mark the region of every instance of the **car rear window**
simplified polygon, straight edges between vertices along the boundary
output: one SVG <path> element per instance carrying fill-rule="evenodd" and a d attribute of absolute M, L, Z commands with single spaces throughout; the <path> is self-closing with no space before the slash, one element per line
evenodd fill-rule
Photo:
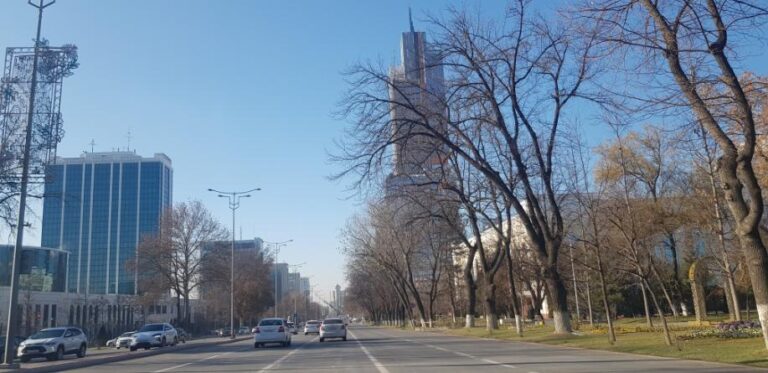
<path fill-rule="evenodd" d="M 269 319 L 267 320 L 261 320 L 259 324 L 259 326 L 278 326 L 283 325 L 282 322 L 282 320 L 274 319 Z"/>
<path fill-rule="evenodd" d="M 321 323 L 318 321 L 310 321 L 306 323 L 309 325 L 317 325 Z"/>
<path fill-rule="evenodd" d="M 328 319 L 323 321 L 324 324 L 341 324 L 344 322 L 340 319 Z"/>

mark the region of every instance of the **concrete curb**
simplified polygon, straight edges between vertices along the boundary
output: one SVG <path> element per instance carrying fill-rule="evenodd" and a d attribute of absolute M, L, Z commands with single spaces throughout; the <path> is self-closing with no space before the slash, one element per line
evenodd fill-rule
<path fill-rule="evenodd" d="M 104 364 L 142 358 L 168 353 L 193 349 L 203 347 L 227 344 L 251 339 L 252 336 L 221 340 L 206 343 L 186 344 L 180 345 L 170 348 L 158 348 L 143 352 L 139 354 L 128 352 L 124 354 L 117 354 L 101 357 L 95 357 L 90 359 L 87 357 L 60 364 L 53 364 L 49 366 L 32 368 L 24 368 L 22 363 L 21 369 L 14 371 L 19 371 L 27 373 L 38 373 L 57 372 L 81 368 Z"/>

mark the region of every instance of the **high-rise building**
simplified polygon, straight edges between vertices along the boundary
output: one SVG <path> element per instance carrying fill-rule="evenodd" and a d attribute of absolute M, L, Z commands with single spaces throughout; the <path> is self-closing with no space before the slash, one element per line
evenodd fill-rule
<path fill-rule="evenodd" d="M 156 154 L 151 158 L 141 157 L 133 152 L 119 151 L 117 152 L 85 153 L 79 157 L 67 158 L 57 158 L 55 162 L 47 167 L 42 224 L 42 246 L 62 249 L 70 252 L 66 291 L 87 294 L 135 294 L 137 290 L 137 271 L 129 271 L 128 262 L 135 258 L 137 246 L 143 236 L 158 233 L 161 211 L 171 206 L 173 172 L 170 158 L 163 154 Z"/>
<path fill-rule="evenodd" d="M 288 290 L 289 286 L 288 281 L 289 265 L 286 263 L 277 263 L 273 265 L 271 276 L 272 280 L 276 283 L 272 285 L 276 288 L 276 297 L 278 304 L 283 300 L 284 296 L 288 294 Z"/>
<path fill-rule="evenodd" d="M 299 293 L 300 287 L 300 279 L 301 277 L 299 272 L 292 272 L 288 274 L 288 294 L 296 295 Z"/>
<path fill-rule="evenodd" d="M 442 167 L 447 158 L 448 150 L 434 133 L 446 133 L 447 112 L 445 102 L 446 91 L 442 61 L 439 53 L 427 42 L 425 32 L 416 32 L 411 19 L 409 31 L 401 34 L 401 65 L 391 67 L 389 75 L 390 83 L 389 98 L 393 103 L 390 107 L 390 119 L 395 140 L 393 144 L 393 168 L 386 180 L 385 192 L 387 202 L 403 221 L 410 221 L 415 216 L 424 215 L 423 209 L 433 207 L 432 216 L 451 214 L 451 219 L 458 219 L 458 206 L 447 206 L 445 202 L 456 198 L 445 198 L 446 190 L 435 185 L 451 182 L 450 171 Z M 436 258 L 449 258 L 449 255 L 435 255 L 436 251 L 450 245 L 452 239 L 450 226 L 442 219 L 435 219 L 424 226 L 422 243 L 416 245 L 413 273 L 417 282 L 427 282 L 433 274 L 432 268 Z M 420 203 L 414 203 L 415 198 Z"/>
<path fill-rule="evenodd" d="M 303 296 L 308 297 L 311 290 L 310 283 L 310 278 L 308 277 L 301 277 L 300 280 L 299 291 Z"/>
<path fill-rule="evenodd" d="M 427 130 L 417 123 L 427 120 L 432 128 L 444 130 L 445 116 L 446 112 L 444 102 L 445 90 L 444 75 L 440 57 L 426 41 L 426 33 L 416 32 L 411 21 L 409 32 L 402 33 L 401 46 L 402 65 L 391 67 L 390 72 L 391 88 L 389 94 L 391 101 L 401 104 L 392 105 L 390 115 L 396 140 L 393 147 L 394 162 L 394 170 L 388 181 L 391 188 L 403 183 L 414 183 L 410 179 L 429 172 L 439 166 L 442 158 L 440 153 L 441 145 L 432 134 L 426 134 Z"/>

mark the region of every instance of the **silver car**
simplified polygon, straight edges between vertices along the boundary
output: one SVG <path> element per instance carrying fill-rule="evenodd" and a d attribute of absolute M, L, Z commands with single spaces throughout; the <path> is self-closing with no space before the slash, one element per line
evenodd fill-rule
<path fill-rule="evenodd" d="M 117 338 L 116 339 L 114 347 L 118 349 L 123 348 L 121 347 L 129 348 L 133 338 L 131 337 L 137 332 L 135 331 L 130 331 L 132 332 L 127 332 L 122 334 Z"/>
<path fill-rule="evenodd" d="M 304 335 L 313 334 L 319 334 L 320 332 L 320 326 L 321 322 L 317 320 L 311 320 L 307 321 L 304 327 Z"/>
<path fill-rule="evenodd" d="M 320 327 L 319 341 L 322 342 L 329 338 L 337 338 L 346 341 L 347 337 L 347 333 L 346 326 L 343 320 L 339 318 L 328 318 L 330 319 L 325 319 Z"/>
<path fill-rule="evenodd" d="M 278 318 L 265 318 L 260 321 L 254 331 L 254 348 L 258 348 L 266 344 L 271 343 L 279 344 L 283 346 L 291 346 L 291 334 L 288 328 L 287 323 L 284 319 Z"/>
<path fill-rule="evenodd" d="M 139 348 L 143 348 L 147 350 L 153 347 L 163 347 L 167 345 L 175 346 L 178 342 L 178 334 L 175 328 L 171 325 L 167 323 L 157 323 L 155 324 L 146 324 L 131 336 L 131 342 L 128 348 L 132 351 L 135 351 Z"/>
<path fill-rule="evenodd" d="M 66 354 L 75 354 L 80 358 L 85 357 L 88 342 L 85 334 L 81 329 L 73 327 L 59 327 L 43 329 L 29 337 L 18 346 L 17 355 L 22 362 L 27 362 L 34 357 L 44 357 L 50 360 L 57 360 L 62 358 Z"/>

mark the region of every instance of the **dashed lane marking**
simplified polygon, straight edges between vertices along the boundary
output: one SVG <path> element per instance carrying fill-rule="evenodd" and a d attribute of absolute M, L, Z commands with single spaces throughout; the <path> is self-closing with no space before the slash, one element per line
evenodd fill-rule
<path fill-rule="evenodd" d="M 231 352 L 225 352 L 227 353 L 218 354 L 214 355 L 192 362 L 179 365 L 154 371 L 153 373 L 159 373 L 171 371 L 180 368 L 185 367 L 190 365 L 218 357 L 229 354 Z"/>
<path fill-rule="evenodd" d="M 280 358 L 269 365 L 258 371 L 258 373 L 262 373 L 272 369 L 272 368 L 277 366 L 285 360 L 299 351 L 306 345 L 313 342 L 319 338 L 315 336 L 312 340 L 303 343 L 285 355 Z"/>
<path fill-rule="evenodd" d="M 348 332 L 355 340 L 359 346 L 372 363 L 377 369 L 380 373 L 389 373 L 389 372 L 384 366 L 384 365 L 379 362 L 368 350 L 352 332 Z"/>

